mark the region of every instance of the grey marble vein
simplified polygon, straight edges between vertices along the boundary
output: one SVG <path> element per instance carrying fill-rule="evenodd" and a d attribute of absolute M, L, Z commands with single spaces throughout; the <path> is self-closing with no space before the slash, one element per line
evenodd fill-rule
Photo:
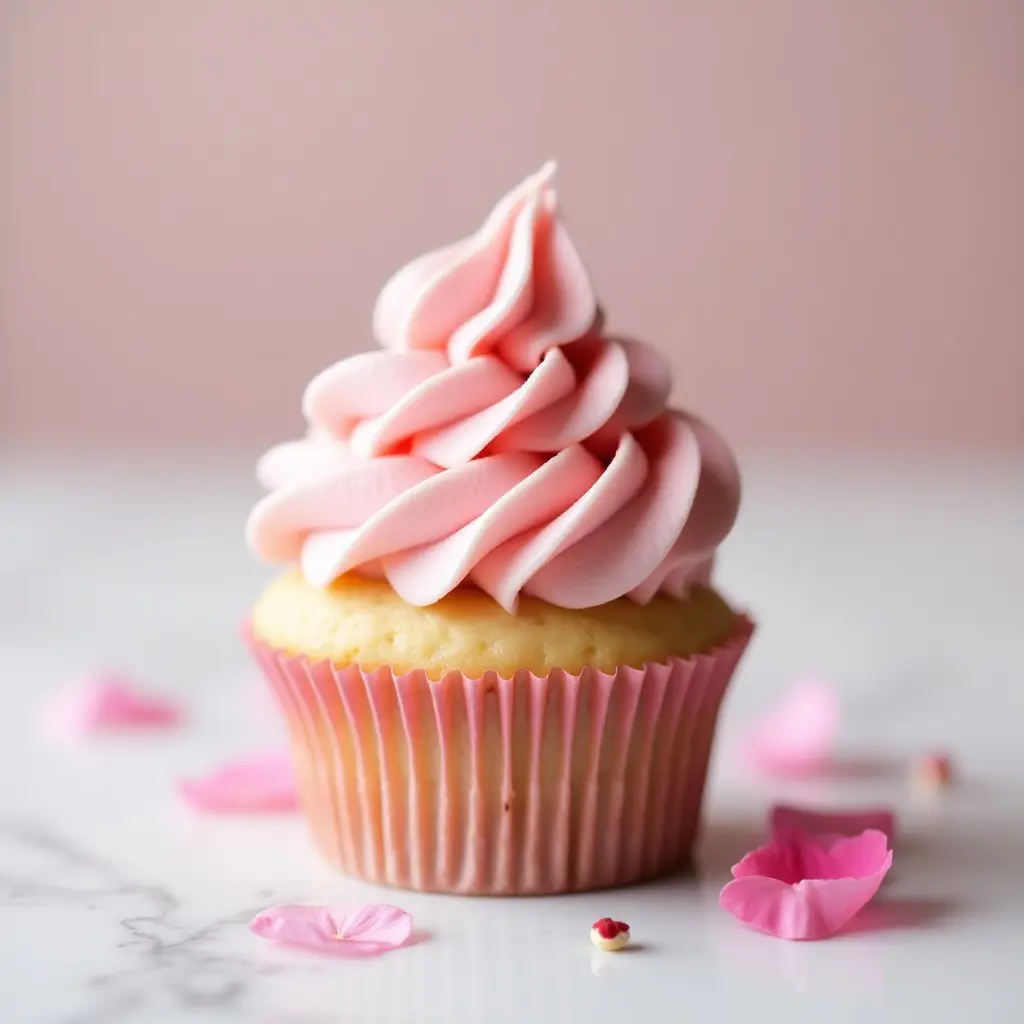
<path fill-rule="evenodd" d="M 81 1009 L 53 1021 L 58 1024 L 94 1024 L 145 1019 L 146 1007 L 158 994 L 180 1009 L 232 1009 L 244 1004 L 252 978 L 274 974 L 281 969 L 278 965 L 259 964 L 246 957 L 225 955 L 209 948 L 225 929 L 242 928 L 266 904 L 260 903 L 194 928 L 179 922 L 180 901 L 167 887 L 127 878 L 112 865 L 89 854 L 58 833 L 15 821 L 0 821 L 0 845 L 28 855 L 31 865 L 22 870 L 0 869 L 0 907 L 79 907 L 111 911 L 124 935 L 115 945 L 129 955 L 125 967 L 86 978 Z"/>

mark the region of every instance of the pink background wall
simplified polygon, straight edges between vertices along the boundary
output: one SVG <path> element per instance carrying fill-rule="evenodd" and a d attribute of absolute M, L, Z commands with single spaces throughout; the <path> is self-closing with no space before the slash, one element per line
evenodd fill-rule
<path fill-rule="evenodd" d="M 0 0 L 0 350 L 4 428 L 18 439 L 262 442 L 299 431 L 298 393 L 312 371 L 370 344 L 369 313 L 378 285 L 403 260 L 474 227 L 500 193 L 550 155 L 559 158 L 566 216 L 615 326 L 646 336 L 672 352 L 680 400 L 715 418 L 741 444 L 1015 445 L 1024 441 L 1024 8 L 1020 0 L 705 0 L 350 0 Z"/>

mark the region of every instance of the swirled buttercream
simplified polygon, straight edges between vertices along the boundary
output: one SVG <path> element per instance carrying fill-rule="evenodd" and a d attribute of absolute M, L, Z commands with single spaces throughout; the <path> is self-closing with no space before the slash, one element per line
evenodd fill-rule
<path fill-rule="evenodd" d="M 384 575 L 406 602 L 428 606 L 465 581 L 479 586 L 511 612 L 524 592 L 568 608 L 590 607 L 625 595 L 645 603 L 659 590 L 680 597 L 693 582 L 707 582 L 715 551 L 734 523 L 739 497 L 738 471 L 726 445 L 710 427 L 692 415 L 666 407 L 671 383 L 667 363 L 650 345 L 605 334 L 590 280 L 560 217 L 549 164 L 504 196 L 476 234 L 412 261 L 388 280 L 377 301 L 372 324 L 382 350 L 349 357 L 321 372 L 306 389 L 302 408 L 311 427 L 306 438 L 272 448 L 259 463 L 257 475 L 270 492 L 251 513 L 247 534 L 254 550 L 269 561 L 298 561 L 311 583 L 324 586 L 345 572 Z"/>

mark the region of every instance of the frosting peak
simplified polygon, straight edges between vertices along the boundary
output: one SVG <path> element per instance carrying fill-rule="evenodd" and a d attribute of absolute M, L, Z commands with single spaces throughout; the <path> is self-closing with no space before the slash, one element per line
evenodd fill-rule
<path fill-rule="evenodd" d="M 656 350 L 636 341 L 603 335 L 593 286 L 558 214 L 550 163 L 502 198 L 477 233 L 410 262 L 386 283 L 377 301 L 372 323 L 383 351 L 359 354 L 324 370 L 308 386 L 302 405 L 311 430 L 305 439 L 276 447 L 261 460 L 257 474 L 272 492 L 252 511 L 249 542 L 265 559 L 300 562 L 310 582 L 324 586 L 346 571 L 383 574 L 406 601 L 429 605 L 468 579 L 513 611 L 522 591 L 567 607 L 593 606 L 624 595 L 647 602 L 659 589 L 677 595 L 708 577 L 715 549 L 734 523 L 740 489 L 736 467 L 723 441 L 699 419 L 665 408 L 671 384 L 668 366 Z"/>
<path fill-rule="evenodd" d="M 458 242 L 420 257 L 399 270 L 383 287 L 374 309 L 374 332 L 379 342 L 387 349 L 444 349 L 453 365 L 496 350 L 505 363 L 521 373 L 535 369 L 548 349 L 587 335 L 597 319 L 597 303 L 586 271 L 557 213 L 557 196 L 552 186 L 555 164 L 551 161 L 503 197 L 478 231 Z"/>

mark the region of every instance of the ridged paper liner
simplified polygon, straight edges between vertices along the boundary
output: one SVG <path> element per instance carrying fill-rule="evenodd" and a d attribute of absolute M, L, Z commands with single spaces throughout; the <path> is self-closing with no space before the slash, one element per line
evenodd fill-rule
<path fill-rule="evenodd" d="M 606 673 L 587 668 L 578 676 L 555 669 L 542 678 L 522 669 L 507 679 L 492 671 L 475 680 L 455 671 L 434 682 L 421 670 L 397 676 L 387 667 L 372 671 L 287 655 L 247 636 L 287 718 L 303 802 L 320 852 L 347 874 L 380 884 L 422 890 L 474 894 L 532 894 L 577 891 L 625 884 L 670 873 L 687 861 L 696 833 L 717 714 L 725 689 L 754 629 L 751 621 L 741 618 L 731 639 L 707 654 Z"/>

